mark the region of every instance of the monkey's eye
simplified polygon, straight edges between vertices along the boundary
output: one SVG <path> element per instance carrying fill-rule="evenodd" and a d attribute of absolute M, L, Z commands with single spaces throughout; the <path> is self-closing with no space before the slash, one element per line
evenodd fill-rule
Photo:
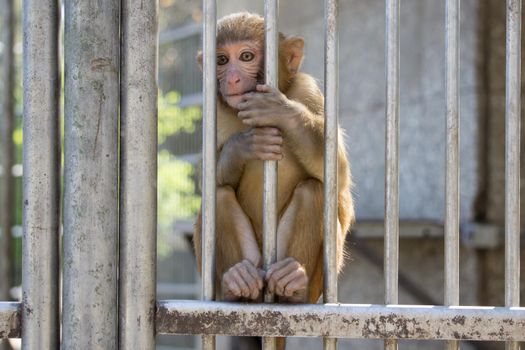
<path fill-rule="evenodd" d="M 255 55 L 251 52 L 247 51 L 241 53 L 240 58 L 241 61 L 248 62 L 254 59 Z"/>
<path fill-rule="evenodd" d="M 228 63 L 228 58 L 224 55 L 221 55 L 217 56 L 217 64 L 220 65 L 224 65 Z"/>

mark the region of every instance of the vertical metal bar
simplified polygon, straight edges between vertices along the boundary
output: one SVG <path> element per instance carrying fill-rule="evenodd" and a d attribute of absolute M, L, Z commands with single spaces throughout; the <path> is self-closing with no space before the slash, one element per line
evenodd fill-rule
<path fill-rule="evenodd" d="M 203 7 L 204 20 L 203 25 L 203 72 L 204 99 L 203 104 L 203 173 L 207 175 L 203 177 L 202 192 L 202 237 L 202 274 L 203 278 L 202 295 L 202 300 L 213 300 L 215 295 L 215 245 L 216 238 L 215 234 L 216 220 L 216 107 L 217 100 L 216 83 L 216 20 L 217 7 L 216 0 L 204 0 Z M 207 350 L 215 349 L 215 336 L 202 336 L 202 349 Z"/>
<path fill-rule="evenodd" d="M 400 5 L 399 0 L 386 0 L 386 149 L 385 164 L 386 168 L 385 181 L 385 231 L 384 250 L 385 262 L 384 267 L 385 289 L 385 304 L 398 304 L 398 257 L 399 235 L 399 200 L 398 196 L 399 188 L 399 71 L 399 19 Z M 388 338 L 385 342 L 385 349 L 392 350 L 397 349 L 397 340 Z"/>
<path fill-rule="evenodd" d="M 119 32 L 120 0 L 110 0 L 102 2 L 65 1 L 65 140 L 64 211 L 64 280 L 63 303 L 63 349 L 116 349 L 118 341 L 117 288 L 118 182 L 118 126 L 120 47 Z"/>
<path fill-rule="evenodd" d="M 12 242 L 11 229 L 13 225 L 13 208 L 14 192 L 13 179 L 11 171 L 13 166 L 14 146 L 12 138 L 14 126 L 14 89 L 15 80 L 14 76 L 15 72 L 13 47 L 14 43 L 15 17 L 13 0 L 3 0 L 3 20 L 4 24 L 3 35 L 4 52 L 3 67 L 4 86 L 1 110 L 2 115 L 1 126 L 2 145 L 1 149 L 3 171 L 1 183 L 0 216 L 1 222 L 0 249 L 0 277 L 4 282 L 0 284 L 0 299 L 5 300 L 10 300 L 10 295 L 9 291 L 12 286 L 12 272 L 11 265 L 13 257 L 12 252 Z"/>
<path fill-rule="evenodd" d="M 58 0 L 37 1 L 23 0 L 24 51 L 24 87 L 23 150 L 23 215 L 23 263 L 22 286 L 23 291 L 22 326 L 22 347 L 27 350 L 36 348 L 59 349 L 59 220 L 60 208 L 59 203 L 60 161 L 59 101 L 60 87 L 58 42 L 59 12 Z"/>
<path fill-rule="evenodd" d="M 446 0 L 446 7 L 446 131 L 446 187 L 445 196 L 446 200 L 445 217 L 445 278 L 444 303 L 448 306 L 459 305 L 459 74 L 460 54 L 459 49 L 460 11 L 460 0 Z M 447 341 L 445 348 L 449 350 L 459 350 L 459 341 Z"/>
<path fill-rule="evenodd" d="M 1 103 L 1 149 L 3 173 L 2 175 L 0 193 L 0 218 L 1 222 L 0 243 L 0 278 L 4 281 L 0 285 L 0 300 L 10 300 L 10 289 L 13 285 L 12 271 L 13 251 L 11 229 L 14 222 L 13 208 L 14 192 L 13 179 L 11 171 L 14 161 L 14 146 L 12 137 L 14 126 L 14 73 L 14 35 L 15 25 L 14 0 L 4 0 L 2 4 L 3 10 L 3 42 L 4 46 L 3 71 L 4 82 L 3 97 Z M 9 348 L 6 340 L 0 339 L 0 350 Z"/>
<path fill-rule="evenodd" d="M 119 242 L 120 246 L 119 299 L 119 348 L 153 350 L 155 346 L 155 325 L 153 316 L 156 305 L 156 263 L 157 163 L 157 56 L 158 49 L 157 1 L 122 0 L 121 53 L 121 115 L 120 230 Z"/>
<path fill-rule="evenodd" d="M 277 161 L 264 161 L 263 170 L 264 183 L 263 200 L 263 262 L 265 271 L 276 260 L 276 253 L 277 211 Z M 265 13 L 265 74 L 266 84 L 274 87 L 278 87 L 278 8 L 279 5 L 278 0 L 266 0 L 264 9 Z M 276 342 L 275 338 L 263 338 L 263 350 L 271 350 L 276 348 Z M 274 302 L 274 295 L 266 290 L 264 294 L 264 302 Z"/>
<path fill-rule="evenodd" d="M 522 7 L 521 0 L 507 0 L 506 71 L 506 158 L 505 177 L 506 181 L 505 198 L 505 306 L 510 307 L 519 306 L 520 288 L 520 135 L 521 101 L 521 11 Z M 509 342 L 505 345 L 507 350 L 516 350 L 520 348 L 518 342 Z"/>
<path fill-rule="evenodd" d="M 337 303 L 337 237 L 338 180 L 337 165 L 338 137 L 338 23 L 338 0 L 325 0 L 325 84 L 324 88 L 325 100 L 325 150 L 324 173 L 324 287 L 324 303 Z M 324 338 L 324 349 L 333 350 L 337 349 L 337 338 Z"/>

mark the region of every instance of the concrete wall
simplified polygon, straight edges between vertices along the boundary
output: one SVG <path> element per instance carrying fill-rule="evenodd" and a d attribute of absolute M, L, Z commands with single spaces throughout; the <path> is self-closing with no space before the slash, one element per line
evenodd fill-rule
<path fill-rule="evenodd" d="M 444 93 L 444 3 L 432 0 L 407 0 L 402 2 L 401 15 L 401 49 L 400 214 L 402 219 L 427 219 L 441 221 L 444 214 L 445 106 Z M 384 211 L 385 66 L 384 41 L 384 0 L 361 1 L 340 1 L 340 108 L 341 122 L 347 133 L 347 144 L 356 185 L 354 189 L 358 219 L 382 219 Z M 462 1 L 462 15 L 461 104 L 461 221 L 470 221 L 475 217 L 474 205 L 481 181 L 480 142 L 480 75 L 481 63 L 479 57 L 481 46 L 479 42 L 479 0 Z M 295 1 L 282 1 L 280 7 L 280 28 L 284 33 L 303 36 L 306 40 L 306 57 L 303 68 L 323 83 L 323 1 L 306 0 L 302 2 L 299 10 Z M 233 1 L 221 1 L 220 15 L 244 9 L 263 13 L 263 2 Z"/>

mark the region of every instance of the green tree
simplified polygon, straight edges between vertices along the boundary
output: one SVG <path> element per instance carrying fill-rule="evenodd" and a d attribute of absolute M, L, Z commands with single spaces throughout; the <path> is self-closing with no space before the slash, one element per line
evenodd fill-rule
<path fill-rule="evenodd" d="M 158 139 L 160 151 L 158 155 L 158 245 L 158 253 L 162 255 L 169 253 L 172 247 L 165 243 L 170 241 L 169 237 L 173 234 L 173 225 L 177 219 L 188 219 L 196 215 L 200 207 L 201 200 L 195 184 L 195 166 L 189 162 L 179 159 L 168 150 L 165 144 L 167 139 L 183 132 L 194 133 L 196 125 L 201 119 L 201 112 L 199 107 L 182 108 L 178 106 L 180 95 L 173 91 L 165 94 L 159 93 L 158 106 Z"/>

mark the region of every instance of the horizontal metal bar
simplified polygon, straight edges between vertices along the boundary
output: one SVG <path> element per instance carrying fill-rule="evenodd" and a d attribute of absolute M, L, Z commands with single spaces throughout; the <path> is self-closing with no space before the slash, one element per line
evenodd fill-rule
<path fill-rule="evenodd" d="M 525 341 L 525 308 L 440 306 L 392 306 L 361 304 L 314 304 L 306 305 L 260 304 L 190 301 L 158 301 L 156 325 L 158 334 L 215 334 L 253 336 L 300 336 L 304 337 L 325 336 L 347 338 L 388 339 L 477 340 L 500 341 L 510 340 Z"/>
<path fill-rule="evenodd" d="M 21 303 L 13 302 L 0 302 L 0 339 L 7 338 L 21 338 Z"/>

